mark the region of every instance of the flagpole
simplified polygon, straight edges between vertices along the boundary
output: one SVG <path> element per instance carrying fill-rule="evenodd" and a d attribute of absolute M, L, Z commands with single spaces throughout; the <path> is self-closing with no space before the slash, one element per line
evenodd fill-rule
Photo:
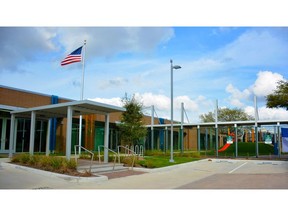
<path fill-rule="evenodd" d="M 85 66 L 85 62 L 86 46 L 86 40 L 84 40 L 84 44 L 83 46 L 84 50 L 82 56 L 82 78 L 81 89 L 80 100 L 83 100 L 84 90 L 84 82 Z M 82 115 L 80 115 L 79 122 L 79 156 L 81 153 L 82 137 Z"/>

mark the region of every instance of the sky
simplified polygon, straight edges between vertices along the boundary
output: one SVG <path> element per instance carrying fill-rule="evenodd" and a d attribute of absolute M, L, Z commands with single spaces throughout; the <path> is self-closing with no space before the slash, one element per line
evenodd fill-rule
<path fill-rule="evenodd" d="M 283 109 L 266 109 L 265 96 L 271 93 L 275 90 L 278 80 L 288 80 L 288 30 L 287 25 L 269 25 L 269 21 L 251 26 L 239 22 L 231 15 L 232 9 L 230 13 L 231 20 L 236 20 L 236 25 L 220 21 L 215 24 L 207 26 L 207 22 L 189 25 L 185 13 L 180 20 L 170 21 L 170 16 L 163 16 L 167 21 L 158 26 L 158 21 L 138 22 L 131 24 L 124 21 L 117 25 L 113 22 L 91 25 L 90 19 L 83 19 L 89 24 L 82 26 L 73 21 L 67 24 L 61 13 L 61 19 L 43 20 L 32 24 L 24 22 L 23 26 L 9 19 L 7 24 L 0 25 L 0 84 L 7 86 L 78 100 L 81 94 L 82 64 L 76 63 L 60 67 L 60 62 L 70 53 L 82 45 L 87 40 L 85 55 L 84 99 L 94 100 L 99 102 L 122 106 L 121 99 L 127 94 L 130 98 L 134 95 L 143 105 L 145 115 L 151 115 L 151 105 L 155 107 L 155 116 L 170 119 L 171 82 L 170 71 L 170 60 L 173 60 L 173 65 L 180 65 L 181 69 L 173 70 L 173 82 L 174 120 L 180 121 L 181 111 L 181 103 L 183 103 L 187 117 L 184 122 L 196 123 L 200 121 L 199 116 L 205 113 L 214 112 L 216 100 L 219 108 L 241 108 L 248 114 L 254 116 L 254 96 L 257 96 L 257 103 L 259 119 L 283 119 L 288 118 L 288 112 Z M 20 11 L 16 14 L 25 15 L 28 21 L 34 15 L 39 15 L 39 10 L 28 13 Z M 155 12 L 152 7 L 150 11 L 153 17 Z M 249 16 L 251 12 L 248 8 L 245 13 Z M 174 9 L 168 6 L 168 11 Z M 128 17 L 132 14 L 126 12 Z M 184 12 L 188 12 L 184 6 Z M 59 13 L 56 8 L 55 14 Z"/>
<path fill-rule="evenodd" d="M 171 84 L 170 58 L 174 65 L 180 65 L 181 69 L 173 70 L 173 80 L 174 118 L 180 121 L 182 101 L 188 117 L 185 122 L 199 122 L 199 115 L 213 111 L 217 99 L 219 107 L 240 108 L 254 117 L 254 94 L 257 98 L 258 111 L 260 119 L 279 119 L 288 118 L 288 111 L 281 109 L 267 109 L 265 96 L 271 93 L 275 90 L 278 80 L 288 80 L 288 27 L 282 27 L 138 27 L 17 27 L 8 26 L 0 28 L 0 45 L 2 49 L 0 56 L 0 79 L 2 85 L 79 100 L 81 91 L 82 63 L 75 63 L 60 67 L 60 62 L 70 53 L 82 45 L 87 40 L 85 56 L 84 91 L 84 99 L 94 100 L 100 102 L 121 106 L 121 100 L 126 94 L 130 97 L 134 95 L 137 99 L 143 103 L 145 114 L 151 115 L 151 106 L 154 105 L 157 117 L 170 118 Z"/>

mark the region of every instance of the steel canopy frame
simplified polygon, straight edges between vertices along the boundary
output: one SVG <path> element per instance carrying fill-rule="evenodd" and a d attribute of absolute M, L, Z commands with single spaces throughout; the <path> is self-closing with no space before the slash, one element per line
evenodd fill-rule
<path fill-rule="evenodd" d="M 190 127 L 196 127 L 197 129 L 197 135 L 199 135 L 200 131 L 200 127 L 216 127 L 214 128 L 221 126 L 233 126 L 236 128 L 239 126 L 249 126 L 247 125 L 255 126 L 255 120 L 251 120 L 249 121 L 239 121 L 221 122 L 217 121 L 217 125 L 215 122 L 201 123 L 186 123 L 180 122 L 182 123 L 176 123 L 174 122 L 173 126 L 177 128 Z M 257 120 L 257 126 L 277 126 L 278 130 L 277 135 L 278 133 L 278 139 L 280 139 L 280 126 L 283 125 L 287 125 L 288 123 L 288 119 L 286 120 Z M 153 124 L 154 129 L 155 128 L 162 128 L 166 129 L 171 124 Z M 279 159 L 281 155 L 281 148 L 280 141 L 278 141 L 278 155 Z M 256 153 L 256 157 L 258 157 L 258 147 L 257 145 Z M 198 138 L 198 150 L 199 152 L 200 141 Z M 236 158 L 238 154 L 238 149 L 236 147 Z M 150 127 L 153 125 L 146 125 L 146 127 Z M 257 141 L 258 143 L 258 136 L 256 136 Z M 236 143 L 237 147 L 238 143 Z"/>
<path fill-rule="evenodd" d="M 80 100 L 82 101 L 77 101 L 55 104 L 29 108 L 25 108 L 10 112 L 11 114 L 10 136 L 9 149 L 9 157 L 11 158 L 13 154 L 13 150 L 15 151 L 16 134 L 15 129 L 16 129 L 15 125 L 16 117 L 25 117 L 31 119 L 31 123 L 29 149 L 29 153 L 32 155 L 34 152 L 35 127 L 36 117 L 49 120 L 48 125 L 50 125 L 50 118 L 56 117 L 62 117 L 67 118 L 66 144 L 66 157 L 68 160 L 71 158 L 72 122 L 72 117 L 77 116 L 91 114 L 98 114 L 105 115 L 105 138 L 104 144 L 108 149 L 109 121 L 109 114 L 116 112 L 123 112 L 127 109 L 124 108 L 92 101 L 88 100 Z M 108 151 L 106 154 L 104 151 L 104 162 L 108 162 Z M 50 154 L 49 153 L 49 146 L 47 143 L 46 148 L 46 155 Z M 50 131 L 48 127 L 48 132 L 47 137 L 51 136 L 50 135 Z"/>

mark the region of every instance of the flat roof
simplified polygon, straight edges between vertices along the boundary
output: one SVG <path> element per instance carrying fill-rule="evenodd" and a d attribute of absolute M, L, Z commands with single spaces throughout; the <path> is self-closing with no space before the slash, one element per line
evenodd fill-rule
<path fill-rule="evenodd" d="M 255 125 L 255 120 L 249 120 L 247 121 L 239 121 L 221 122 L 217 122 L 217 126 L 234 126 L 235 124 L 238 126 L 246 126 L 250 125 L 251 126 Z M 268 126 L 277 125 L 278 123 L 282 125 L 288 125 L 288 119 L 284 120 L 283 119 L 281 120 L 257 120 L 257 125 L 260 126 Z M 210 122 L 206 123 L 183 123 L 183 126 L 190 127 L 198 127 L 196 126 L 203 127 L 215 127 L 216 123 L 214 122 Z M 170 128 L 171 124 L 156 124 L 154 125 L 146 125 L 146 127 L 150 127 L 161 128 L 166 127 Z M 178 122 L 173 124 L 174 127 L 181 127 L 181 123 Z"/>
<path fill-rule="evenodd" d="M 120 107 L 106 104 L 88 100 L 83 100 L 79 101 L 75 101 L 55 104 L 53 104 L 42 106 L 29 108 L 25 108 L 9 112 L 12 114 L 15 114 L 16 116 L 27 117 L 31 117 L 31 112 L 35 110 L 37 117 L 43 118 L 60 117 L 67 117 L 67 109 L 69 106 L 72 107 L 73 111 L 73 116 L 77 116 L 91 114 L 103 114 L 103 115 L 115 112 L 123 112 L 127 109 Z"/>

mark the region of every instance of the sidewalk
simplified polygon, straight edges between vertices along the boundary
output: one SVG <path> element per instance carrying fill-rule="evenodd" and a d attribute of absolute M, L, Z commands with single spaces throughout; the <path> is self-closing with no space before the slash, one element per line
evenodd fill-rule
<path fill-rule="evenodd" d="M 208 159 L 177 165 L 155 169 L 134 168 L 133 171 L 146 172 L 141 174 L 123 177 L 115 178 L 108 180 L 108 176 L 88 177 L 75 177 L 47 172 L 10 164 L 4 159 L 0 159 L 0 189 L 178 189 L 227 189 L 284 189 L 288 189 L 288 161 L 256 160 L 217 159 Z M 234 181 L 240 177 L 246 181 Z"/>

